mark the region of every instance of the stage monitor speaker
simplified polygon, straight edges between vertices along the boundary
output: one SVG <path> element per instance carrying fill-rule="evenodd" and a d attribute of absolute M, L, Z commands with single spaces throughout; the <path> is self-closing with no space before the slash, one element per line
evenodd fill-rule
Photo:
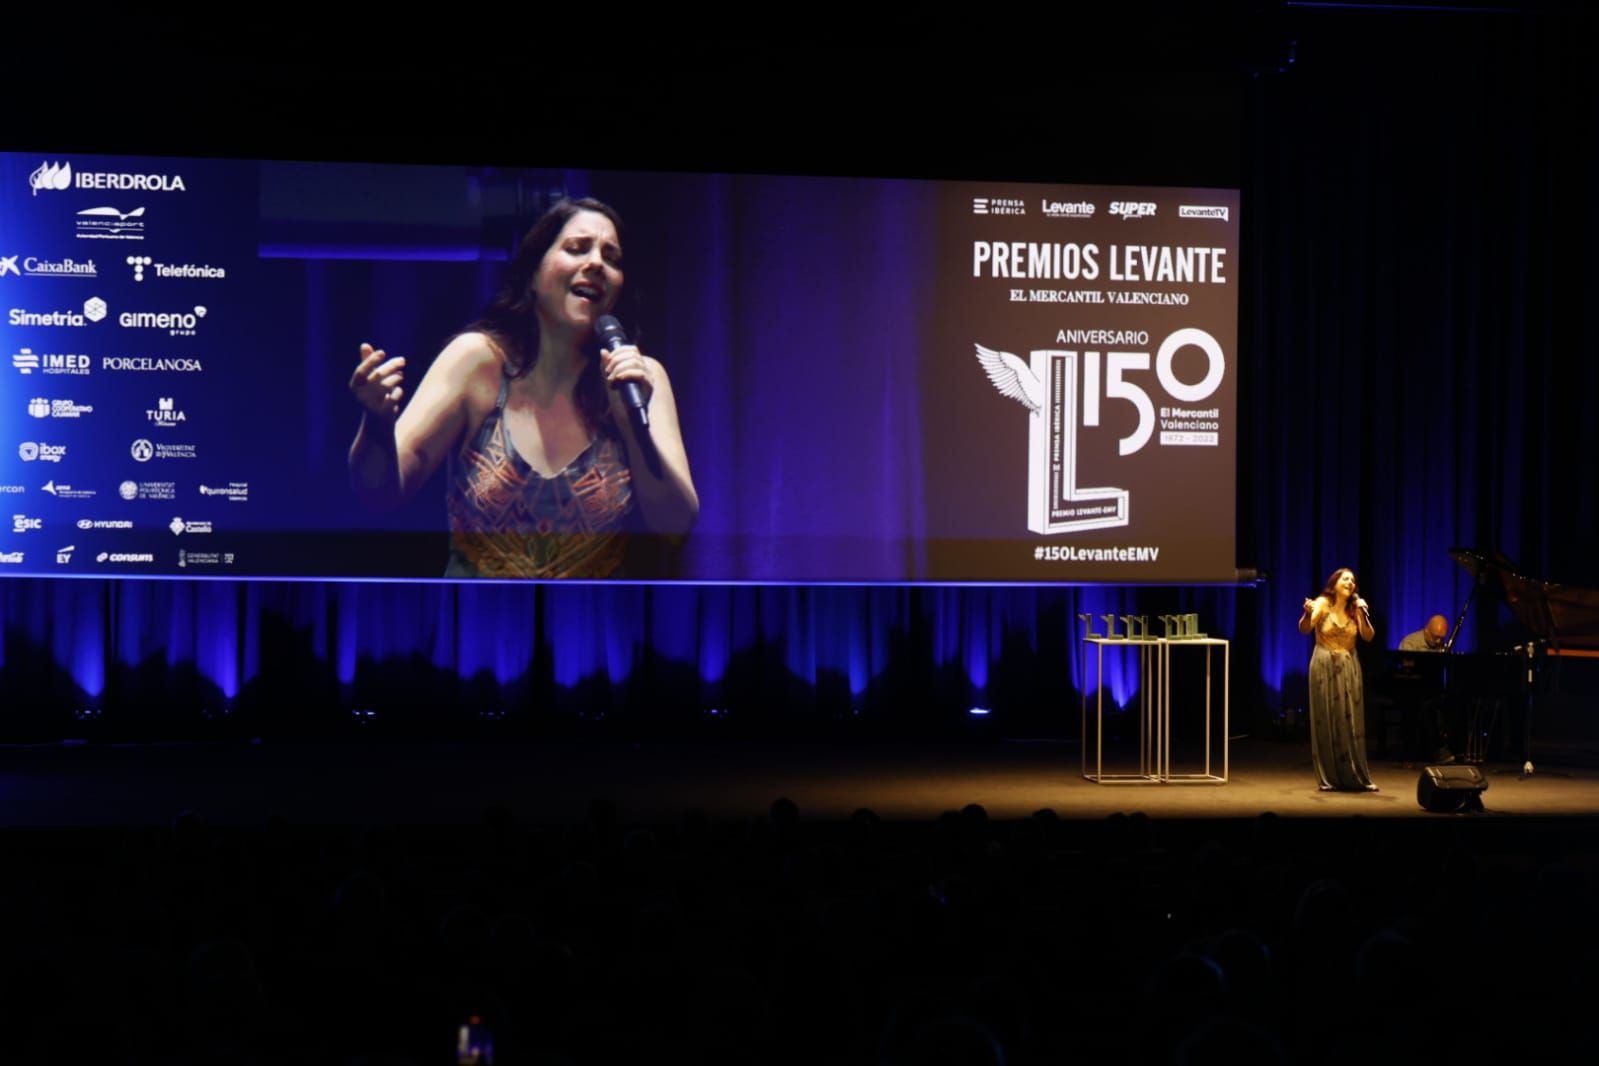
<path fill-rule="evenodd" d="M 1458 811 L 1481 812 L 1483 808 L 1481 793 L 1488 788 L 1488 781 L 1476 765 L 1449 764 L 1424 767 L 1418 780 L 1417 789 L 1418 803 L 1422 809 L 1435 813 L 1450 813 Z"/>

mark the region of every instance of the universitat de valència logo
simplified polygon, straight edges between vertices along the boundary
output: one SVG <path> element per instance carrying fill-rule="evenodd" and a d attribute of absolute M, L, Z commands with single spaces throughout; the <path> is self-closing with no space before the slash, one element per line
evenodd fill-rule
<path fill-rule="evenodd" d="M 1152 369 L 1147 334 L 1140 331 L 1062 330 L 1062 339 L 1083 339 L 1083 349 L 1033 349 L 1026 361 L 1015 354 L 975 344 L 977 360 L 998 392 L 1029 409 L 1028 530 L 1042 535 L 1128 526 L 1132 493 L 1125 487 L 1079 485 L 1078 431 L 1100 427 L 1102 402 L 1121 399 L 1132 404 L 1139 418 L 1134 430 L 1118 441 L 1118 455 L 1129 456 L 1141 451 L 1154 437 L 1159 422 L 1159 446 L 1218 446 L 1220 410 L 1161 405 L 1159 412 L 1141 380 Z M 1154 354 L 1153 369 L 1158 386 L 1178 404 L 1198 404 L 1215 394 L 1225 375 L 1225 357 L 1219 343 L 1205 330 L 1184 327 L 1167 336 Z M 1207 359 L 1204 377 L 1192 384 L 1179 380 L 1172 369 L 1176 353 L 1191 345 L 1199 349 Z M 1110 345 L 1144 344 L 1146 351 L 1104 350 Z M 1101 345 L 1100 351 L 1087 348 L 1088 342 Z"/>

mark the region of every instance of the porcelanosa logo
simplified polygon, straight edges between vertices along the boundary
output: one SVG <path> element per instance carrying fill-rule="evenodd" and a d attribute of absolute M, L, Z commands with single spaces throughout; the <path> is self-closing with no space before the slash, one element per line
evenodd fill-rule
<path fill-rule="evenodd" d="M 149 256 L 128 256 L 126 262 L 133 269 L 134 281 L 139 282 L 145 281 L 147 268 L 156 278 L 171 279 L 226 280 L 226 269 L 207 265 L 162 263 L 155 261 Z"/>
<path fill-rule="evenodd" d="M 135 372 L 168 372 L 187 373 L 200 372 L 204 369 L 201 360 L 194 357 L 148 357 L 102 356 L 101 369 L 108 371 Z"/>
<path fill-rule="evenodd" d="M 42 191 L 63 191 L 69 188 L 127 190 L 169 192 L 185 192 L 186 187 L 182 176 L 156 173 L 127 173 L 80 171 L 75 173 L 70 162 L 54 162 L 46 161 L 29 175 L 29 185 L 35 197 Z"/>
<path fill-rule="evenodd" d="M 123 312 L 118 319 L 119 325 L 125 328 L 140 329 L 163 329 L 171 336 L 196 336 L 198 322 L 206 316 L 208 308 L 196 305 L 191 312 L 174 312 L 166 313 L 144 312 Z"/>
<path fill-rule="evenodd" d="M 66 446 L 45 444 L 41 442 L 26 441 L 19 443 L 18 450 L 19 458 L 25 462 L 32 462 L 37 461 L 59 463 L 64 457 L 67 451 Z"/>
<path fill-rule="evenodd" d="M 8 276 L 50 278 L 94 278 L 98 276 L 94 260 L 79 262 L 73 259 L 47 260 L 32 256 L 13 255 L 8 257 L 0 255 L 0 279 Z M 18 262 L 20 257 L 22 261 L 19 269 Z"/>
<path fill-rule="evenodd" d="M 144 220 L 145 208 L 141 206 L 125 212 L 114 206 L 98 206 L 77 211 L 76 234 L 77 239 L 99 239 L 144 240 L 147 225 Z"/>
<path fill-rule="evenodd" d="M 88 375 L 91 369 L 91 360 L 89 356 L 81 354 L 49 353 L 35 353 L 29 348 L 22 348 L 12 355 L 12 365 L 20 374 L 30 375 L 36 371 L 48 375 Z"/>
<path fill-rule="evenodd" d="M 64 327 L 81 328 L 101 321 L 107 316 L 108 310 L 104 299 L 92 297 L 84 302 L 81 311 L 64 311 L 34 312 L 17 306 L 9 310 L 9 322 L 11 326 Z"/>

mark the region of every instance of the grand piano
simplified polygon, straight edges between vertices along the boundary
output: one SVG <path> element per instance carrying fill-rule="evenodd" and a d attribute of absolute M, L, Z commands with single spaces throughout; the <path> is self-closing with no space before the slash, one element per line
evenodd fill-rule
<path fill-rule="evenodd" d="M 1456 547 L 1449 554 L 1473 576 L 1473 586 L 1440 653 L 1386 652 L 1387 668 L 1383 696 L 1400 710 L 1405 730 L 1404 755 L 1419 762 L 1485 762 L 1492 746 L 1522 761 L 1523 774 L 1532 774 L 1534 734 L 1542 712 L 1540 675 L 1552 661 L 1599 658 L 1599 589 L 1566 585 L 1529 577 L 1500 552 Z M 1503 601 L 1519 624 L 1496 646 L 1465 654 L 1455 651 L 1455 643 L 1479 592 L 1485 602 Z"/>

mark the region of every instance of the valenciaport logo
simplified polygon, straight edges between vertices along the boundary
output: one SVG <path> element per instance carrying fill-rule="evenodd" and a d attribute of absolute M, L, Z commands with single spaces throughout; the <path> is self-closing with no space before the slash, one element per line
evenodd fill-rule
<path fill-rule="evenodd" d="M 12 519 L 12 532 L 18 534 L 33 531 L 38 531 L 42 529 L 42 518 L 32 517 L 22 514 L 13 514 Z"/>
<path fill-rule="evenodd" d="M 1178 218 L 1204 219 L 1229 221 L 1229 207 L 1225 205 L 1178 205 Z"/>
<path fill-rule="evenodd" d="M 186 533 L 193 534 L 208 534 L 212 532 L 212 523 L 208 520 L 188 520 L 175 516 L 167 526 L 175 536 Z"/>
<path fill-rule="evenodd" d="M 175 407 L 173 397 L 159 397 L 156 408 L 145 410 L 147 421 L 164 428 L 171 428 L 186 422 L 186 415 L 183 410 Z"/>
<path fill-rule="evenodd" d="M 198 322 L 207 315 L 207 307 L 197 305 L 191 311 L 175 312 L 124 312 L 117 318 L 120 326 L 132 329 L 156 329 L 166 331 L 169 336 L 196 336 Z"/>
<path fill-rule="evenodd" d="M 93 260 L 80 262 L 70 258 L 51 260 L 30 256 L 0 256 L 0 279 L 9 276 L 47 278 L 96 278 L 98 274 Z M 19 268 L 18 259 L 22 262 Z"/>
<path fill-rule="evenodd" d="M 138 482 L 131 480 L 125 480 L 119 484 L 118 493 L 124 501 L 145 500 L 176 500 L 176 482 L 166 481 L 154 481 Z"/>
<path fill-rule="evenodd" d="M 90 373 L 92 361 L 88 355 L 60 353 L 35 353 L 29 348 L 22 348 L 12 355 L 12 365 L 20 374 L 29 375 L 35 372 L 50 375 L 86 375 Z"/>
<path fill-rule="evenodd" d="M 1022 216 L 1026 214 L 1025 206 L 1022 200 L 1015 198 L 983 197 L 974 197 L 972 201 L 972 213 L 976 215 L 997 215 Z"/>
<path fill-rule="evenodd" d="M 45 161 L 29 175 L 29 185 L 35 197 L 42 191 L 63 191 L 70 188 L 108 190 L 127 190 L 161 192 L 185 192 L 186 187 L 182 176 L 157 173 L 127 173 L 74 170 L 70 161 L 58 162 Z"/>
<path fill-rule="evenodd" d="M 231 502 L 248 502 L 249 494 L 249 487 L 247 482 L 231 481 L 225 486 L 218 486 L 202 484 L 198 488 L 200 495 L 207 497 L 221 497 Z"/>
<path fill-rule="evenodd" d="M 1041 203 L 1041 211 L 1045 218 L 1068 219 L 1081 219 L 1092 218 L 1096 211 L 1096 205 L 1089 201 L 1058 201 L 1043 199 Z"/>
<path fill-rule="evenodd" d="M 146 234 L 145 207 L 140 206 L 126 212 L 114 206 L 98 206 L 77 211 L 76 238 L 83 239 L 143 240 Z"/>
<path fill-rule="evenodd" d="M 53 478 L 42 485 L 40 490 L 60 499 L 86 499 L 93 498 L 96 494 L 94 489 L 77 489 L 65 483 L 57 483 Z"/>
<path fill-rule="evenodd" d="M 41 442 L 25 441 L 19 444 L 18 449 L 19 458 L 25 462 L 40 461 L 58 463 L 63 459 L 67 451 L 66 446 L 45 444 Z"/>
<path fill-rule="evenodd" d="M 1156 216 L 1158 206 L 1152 202 L 1128 201 L 1112 201 L 1109 206 L 1109 214 L 1126 220 Z"/>
<path fill-rule="evenodd" d="M 134 281 L 139 282 L 145 281 L 147 273 L 157 278 L 166 279 L 226 280 L 225 268 L 185 263 L 179 264 L 159 262 L 148 256 L 128 256 L 126 261 L 133 271 Z"/>
<path fill-rule="evenodd" d="M 34 418 L 69 418 L 76 419 L 93 412 L 93 405 L 81 404 L 69 399 L 49 399 L 35 396 L 28 401 L 27 411 Z"/>
<path fill-rule="evenodd" d="M 81 310 L 38 312 L 15 306 L 9 310 L 9 324 L 13 326 L 62 327 L 82 328 L 101 321 L 106 317 L 108 310 L 105 301 L 98 297 L 92 297 L 84 302 Z"/>

